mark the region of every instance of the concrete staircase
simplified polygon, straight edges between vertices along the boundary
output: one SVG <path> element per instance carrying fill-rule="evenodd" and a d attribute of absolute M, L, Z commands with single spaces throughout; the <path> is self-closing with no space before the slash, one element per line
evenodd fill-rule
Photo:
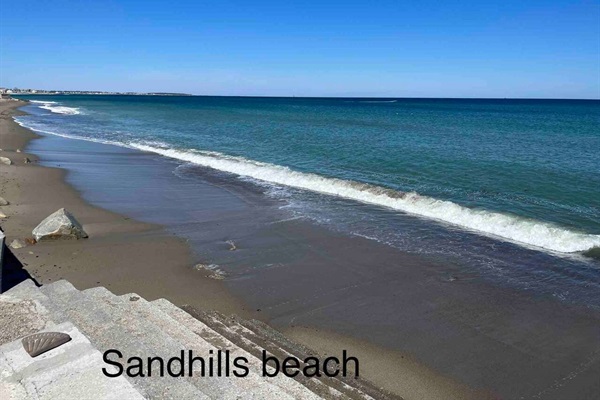
<path fill-rule="evenodd" d="M 226 317 L 214 312 L 208 313 L 189 308 L 182 309 L 163 299 L 149 302 L 135 294 L 117 296 L 102 287 L 79 291 L 67 281 L 59 281 L 39 288 L 28 279 L 0 296 L 0 399 L 11 399 L 257 399 L 387 399 L 392 397 L 361 380 L 334 377 L 307 378 L 300 374 L 292 379 L 281 374 L 271 378 L 262 376 L 262 349 L 280 360 L 292 354 L 302 359 L 314 352 L 288 340 L 276 331 L 257 321 L 247 321 L 234 317 Z M 109 349 L 118 349 L 124 356 L 120 362 L 128 367 L 127 359 L 132 356 L 141 357 L 147 373 L 147 357 L 162 357 L 165 361 L 183 351 L 193 350 L 194 356 L 208 358 L 209 353 L 216 356 L 218 350 L 229 350 L 231 359 L 243 355 L 248 361 L 249 375 L 243 378 L 219 376 L 201 376 L 199 363 L 193 363 L 194 376 L 177 377 L 152 375 L 143 377 L 131 377 L 125 374 L 111 379 L 102 373 L 102 368 L 114 374 L 117 368 L 104 362 L 101 355 Z M 21 337 L 41 331 L 57 331 L 67 333 L 72 337 L 72 341 L 32 359 L 24 350 L 20 341 Z"/>

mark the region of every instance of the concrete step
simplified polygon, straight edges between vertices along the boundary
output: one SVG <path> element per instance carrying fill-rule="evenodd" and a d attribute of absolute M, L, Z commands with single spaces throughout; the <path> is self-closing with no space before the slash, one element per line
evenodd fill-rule
<path fill-rule="evenodd" d="M 289 339 L 279 332 L 261 321 L 255 320 L 246 320 L 235 316 L 227 317 L 219 313 L 211 312 L 212 317 L 218 319 L 222 324 L 227 325 L 245 335 L 251 337 L 262 345 L 271 348 L 279 349 L 288 355 L 292 355 L 302 360 L 309 356 L 318 356 L 313 350 L 308 348 Z M 398 398 L 369 383 L 353 377 L 345 377 L 341 376 L 333 377 L 328 377 L 324 376 L 319 378 L 321 381 L 352 399 L 396 399 Z"/>
<path fill-rule="evenodd" d="M 179 343 L 181 349 L 192 350 L 196 356 L 207 358 L 212 354 L 216 360 L 218 350 L 226 350 L 225 347 L 215 347 L 164 312 L 154 304 L 147 301 L 134 294 L 129 294 L 120 296 L 118 300 L 127 304 L 132 308 L 132 312 L 137 314 L 139 318 L 147 320 L 160 327 L 172 338 Z M 214 398 L 263 398 L 267 396 L 278 398 L 286 398 L 286 393 L 280 388 L 263 379 L 253 371 L 245 378 L 218 376 L 200 376 L 199 364 L 195 364 L 198 366 L 197 375 L 192 381 L 203 391 Z M 231 357 L 240 356 L 238 348 L 229 348 Z M 136 299 L 134 302 L 129 299 Z"/>
<path fill-rule="evenodd" d="M 207 326 L 214 331 L 238 345 L 259 360 L 262 366 L 262 353 L 265 349 L 269 356 L 274 356 L 280 360 L 284 359 L 292 354 L 271 343 L 265 341 L 256 335 L 251 331 L 245 329 L 231 319 L 227 322 L 224 321 L 225 317 L 215 311 L 207 312 L 201 311 L 186 307 L 186 312 Z M 344 397 L 342 392 L 331 386 L 316 378 L 308 378 L 301 374 L 297 374 L 293 379 L 321 398 L 328 399 L 338 399 Z"/>
<path fill-rule="evenodd" d="M 154 308 L 159 308 L 163 314 L 169 316 L 170 319 L 177 321 L 176 324 L 184 327 L 187 334 L 188 346 L 193 346 L 195 342 L 201 341 L 210 344 L 215 354 L 219 350 L 228 350 L 231 357 L 245 357 L 248 361 L 248 366 L 250 371 L 249 375 L 243 378 L 229 378 L 237 384 L 242 380 L 245 386 L 249 383 L 253 385 L 259 384 L 259 388 L 262 393 L 255 398 L 267 398 L 264 396 L 279 398 L 291 398 L 311 400 L 317 399 L 304 388 L 289 380 L 281 377 L 270 379 L 263 377 L 260 369 L 258 360 L 238 346 L 204 326 L 198 325 L 190 325 L 185 323 L 185 319 L 180 318 L 179 313 L 185 314 L 178 308 L 168 301 L 162 299 L 149 304 Z M 207 341 L 205 337 L 210 337 L 211 342 Z"/>
<path fill-rule="evenodd" d="M 23 337 L 22 328 L 30 334 L 42 329 L 59 330 L 69 328 L 79 340 L 72 341 L 68 355 L 60 355 L 60 347 L 47 353 L 58 352 L 51 360 L 41 359 L 35 367 L 26 366 L 21 370 L 30 372 L 29 379 L 15 380 L 20 367 L 0 350 L 0 397 L 13 399 L 36 398 L 50 399 L 54 397 L 65 398 L 88 398 L 86 393 L 92 393 L 94 398 L 101 398 L 220 399 L 263 399 L 267 398 L 315 400 L 320 398 L 329 399 L 392 399 L 396 398 L 363 381 L 340 377 L 307 378 L 300 374 L 292 379 L 281 374 L 271 378 L 262 376 L 262 349 L 281 360 L 291 355 L 301 360 L 309 356 L 318 356 L 313 351 L 286 338 L 282 334 L 259 321 L 224 316 L 215 312 L 202 312 L 188 307 L 183 310 L 164 299 L 149 302 L 135 294 L 117 296 L 102 287 L 79 291 L 67 281 L 59 281 L 39 288 L 31 281 L 26 281 L 0 296 L 0 314 L 28 316 L 28 323 L 9 323 L 19 329 L 7 332 L 0 325 L 0 337 Z M 180 355 L 182 350 L 192 350 L 195 356 L 208 360 L 211 355 L 216 359 L 218 350 L 229 350 L 230 357 L 243 356 L 249 360 L 250 375 L 243 378 L 231 377 L 201 377 L 199 362 L 194 363 L 194 377 L 157 377 L 156 363 L 153 377 L 130 377 L 108 378 L 101 373 L 102 368 L 114 368 L 103 361 L 102 352 L 117 348 L 124 355 L 120 362 L 127 366 L 127 359 L 133 356 L 140 357 L 147 372 L 148 357 L 160 357 L 166 362 L 169 358 Z M 121 394 L 110 397 L 114 390 L 100 378 L 123 381 L 118 386 Z M 82 374 L 73 375 L 75 366 Z M 78 385 L 69 391 L 69 385 Z"/>
<path fill-rule="evenodd" d="M 20 339 L 0 346 L 0 394 L 3 399 L 77 399 L 136 400 L 144 398 L 124 377 L 114 378 L 109 378 L 102 373 L 102 368 L 107 366 L 103 363 L 101 354 L 72 323 L 63 323 L 52 328 L 53 331 L 58 331 L 69 334 L 72 340 L 54 349 L 33 358 L 28 355 L 23 347 Z"/>
<path fill-rule="evenodd" d="M 259 379 L 267 381 L 277 386 L 296 399 L 305 399 L 309 400 L 323 398 L 319 395 L 300 383 L 283 375 L 278 375 L 274 377 L 263 377 L 261 356 L 247 351 L 248 343 L 241 344 L 237 339 L 248 340 L 244 338 L 240 338 L 235 335 L 230 335 L 228 331 L 225 335 L 213 329 L 165 299 L 160 299 L 152 302 L 156 306 L 193 332 L 198 336 L 202 338 L 206 337 L 214 341 L 214 338 L 219 338 L 220 342 L 215 344 L 217 348 L 230 350 L 232 354 L 243 356 L 249 361 L 250 370 L 255 371 Z"/>
<path fill-rule="evenodd" d="M 65 281 L 60 281 L 42 287 L 41 291 L 48 296 L 54 309 L 64 313 L 79 329 L 101 353 L 111 349 L 117 349 L 123 353 L 124 358 L 121 362 L 125 365 L 127 359 L 132 356 L 137 356 L 145 360 L 149 357 L 159 356 L 168 358 L 181 349 L 157 327 L 131 316 L 130 308 L 118 307 L 101 297 L 78 291 Z M 170 378 L 133 376 L 122 375 L 146 398 L 168 399 L 207 398 L 194 385 L 182 378 Z M 107 297 L 114 296 L 104 288 L 97 288 L 92 290 L 105 293 Z"/>
<path fill-rule="evenodd" d="M 245 320 L 235 316 L 227 317 L 219 313 L 212 313 L 212 318 L 217 319 L 221 323 L 239 332 L 247 337 L 252 337 L 254 341 L 265 347 L 280 359 L 291 356 L 303 360 L 310 356 L 320 358 L 320 355 L 311 349 L 289 340 L 279 332 L 259 321 L 255 320 Z M 357 400 L 372 399 L 373 396 L 357 387 L 356 382 L 345 382 L 343 377 L 336 377 L 320 376 L 312 379 L 320 382 L 331 390 L 341 394 L 346 398 Z M 305 362 L 300 364 L 304 366 Z"/>
<path fill-rule="evenodd" d="M 226 329 L 237 332 L 266 350 L 281 360 L 289 356 L 293 356 L 300 360 L 304 360 L 309 356 L 319 356 L 313 351 L 305 347 L 290 341 L 278 332 L 258 321 L 249 321 L 234 317 L 227 317 L 217 312 L 199 312 L 189 307 L 184 307 L 186 311 L 199 318 L 212 327 L 219 331 Z M 361 399 L 371 399 L 372 397 L 355 387 L 344 382 L 339 379 L 325 376 L 310 378 L 309 381 L 314 385 L 317 381 L 321 386 L 315 389 L 321 396 L 338 398 L 341 396 L 345 398 L 360 400 Z M 301 361 L 301 367 L 307 365 Z"/>
<path fill-rule="evenodd" d="M 37 287 L 33 281 L 28 279 L 10 289 L 10 290 L 0 295 L 0 299 L 12 299 L 16 301 L 28 301 L 35 302 L 37 309 L 34 311 L 39 315 L 51 319 L 56 323 L 62 323 L 67 321 L 66 316 L 52 313 L 52 307 L 51 302 L 47 296 Z"/>
<path fill-rule="evenodd" d="M 50 311 L 51 306 L 51 302 L 39 289 L 32 280 L 27 280 L 14 287 L 10 290 L 0 295 L 0 345 L 51 327 L 59 323 L 67 322 L 67 318 L 63 315 L 55 314 Z"/>

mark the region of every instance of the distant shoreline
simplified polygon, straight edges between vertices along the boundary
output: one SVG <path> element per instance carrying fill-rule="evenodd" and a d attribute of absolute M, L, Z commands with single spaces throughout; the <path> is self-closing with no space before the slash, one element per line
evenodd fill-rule
<path fill-rule="evenodd" d="M 50 91 L 42 93 L 10 93 L 10 95 L 19 96 L 37 96 L 88 95 L 123 96 L 154 96 L 177 97 L 205 97 L 228 98 L 253 98 L 276 99 L 337 99 L 360 100 L 401 100 L 434 101 L 521 101 L 546 101 L 550 102 L 559 101 L 567 101 L 600 102 L 600 98 L 546 98 L 500 97 L 437 97 L 385 96 L 381 97 L 375 96 L 285 96 L 263 95 L 232 95 L 200 94 L 157 92 L 144 93 L 128 92 L 61 91 Z"/>
<path fill-rule="evenodd" d="M 97 92 L 93 91 L 48 91 L 44 92 L 15 92 L 5 93 L 11 96 L 29 96 L 50 95 L 54 96 L 67 95 L 101 95 L 124 96 L 193 96 L 192 94 L 182 93 L 153 92 L 149 93 L 125 92 L 105 92 L 101 91 Z"/>

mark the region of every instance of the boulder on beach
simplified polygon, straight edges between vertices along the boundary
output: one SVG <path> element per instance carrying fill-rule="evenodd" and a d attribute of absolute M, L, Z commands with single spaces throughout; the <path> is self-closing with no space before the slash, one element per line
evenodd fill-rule
<path fill-rule="evenodd" d="M 0 197 L 0 206 L 5 206 L 9 204 L 9 202 L 5 199 L 2 197 Z"/>
<path fill-rule="evenodd" d="M 69 239 L 74 239 L 87 238 L 88 236 L 80 224 L 73 215 L 63 208 L 62 208 L 57 211 L 46 218 L 32 231 L 34 237 L 37 241 L 46 240 Z"/>
<path fill-rule="evenodd" d="M 12 162 L 9 158 L 5 157 L 0 157 L 0 163 L 2 163 L 6 165 L 11 165 L 12 163 Z"/>
<path fill-rule="evenodd" d="M 9 217 L 4 213 L 0 211 L 0 219 L 4 219 Z"/>

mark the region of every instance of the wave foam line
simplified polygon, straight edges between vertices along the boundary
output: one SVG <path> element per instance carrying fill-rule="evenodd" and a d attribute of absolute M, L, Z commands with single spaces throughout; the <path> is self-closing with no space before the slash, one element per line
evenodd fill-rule
<path fill-rule="evenodd" d="M 489 211 L 471 209 L 451 202 L 420 195 L 414 192 L 407 193 L 377 186 L 334 178 L 328 178 L 313 174 L 294 171 L 287 167 L 250 160 L 240 157 L 228 156 L 218 152 L 192 150 L 186 151 L 172 149 L 160 142 L 150 142 L 158 147 L 150 146 L 146 143 L 125 143 L 58 133 L 40 129 L 36 126 L 30 125 L 20 118 L 14 118 L 19 125 L 40 132 L 72 139 L 76 139 L 136 149 L 149 152 L 238 175 L 278 184 L 351 199 L 382 206 L 458 226 L 470 230 L 506 239 L 521 244 L 563 253 L 598 251 L 600 247 L 600 235 L 595 235 L 572 231 L 547 223 Z"/>
<path fill-rule="evenodd" d="M 52 112 L 52 113 L 68 115 L 76 115 L 81 114 L 81 111 L 77 108 L 62 106 L 55 106 L 47 104 L 40 106 L 40 108 L 48 110 Z"/>
<path fill-rule="evenodd" d="M 25 128 L 37 132 L 61 137 L 69 139 L 74 139 L 87 141 L 101 144 L 112 145 L 120 147 L 133 148 L 133 147 L 120 142 L 113 141 L 101 139 L 92 138 L 81 136 L 69 134 L 65 134 L 57 132 L 45 130 L 34 124 L 29 123 L 21 117 L 15 117 L 14 120 L 16 123 Z"/>
<path fill-rule="evenodd" d="M 187 151 L 149 146 L 145 144 L 131 143 L 131 147 L 211 168 L 264 181 L 346 198 L 377 205 L 447 223 L 471 230 L 510 240 L 519 243 L 559 252 L 568 253 L 586 251 L 600 246 L 600 235 L 595 235 L 571 231 L 548 223 L 518 217 L 500 213 L 468 208 L 449 201 L 435 199 L 412 192 L 408 193 L 357 182 L 325 177 L 315 174 L 298 172 L 286 167 L 229 156 L 219 153 L 193 150 Z"/>
<path fill-rule="evenodd" d="M 67 115 L 76 115 L 81 114 L 80 108 L 69 107 L 57 105 L 55 104 L 60 104 L 55 101 L 39 100 L 30 100 L 31 103 L 37 104 L 41 104 L 39 108 L 51 111 L 53 113 Z"/>
<path fill-rule="evenodd" d="M 38 100 L 29 100 L 29 102 L 39 104 L 54 104 L 58 103 L 56 101 Z"/>

